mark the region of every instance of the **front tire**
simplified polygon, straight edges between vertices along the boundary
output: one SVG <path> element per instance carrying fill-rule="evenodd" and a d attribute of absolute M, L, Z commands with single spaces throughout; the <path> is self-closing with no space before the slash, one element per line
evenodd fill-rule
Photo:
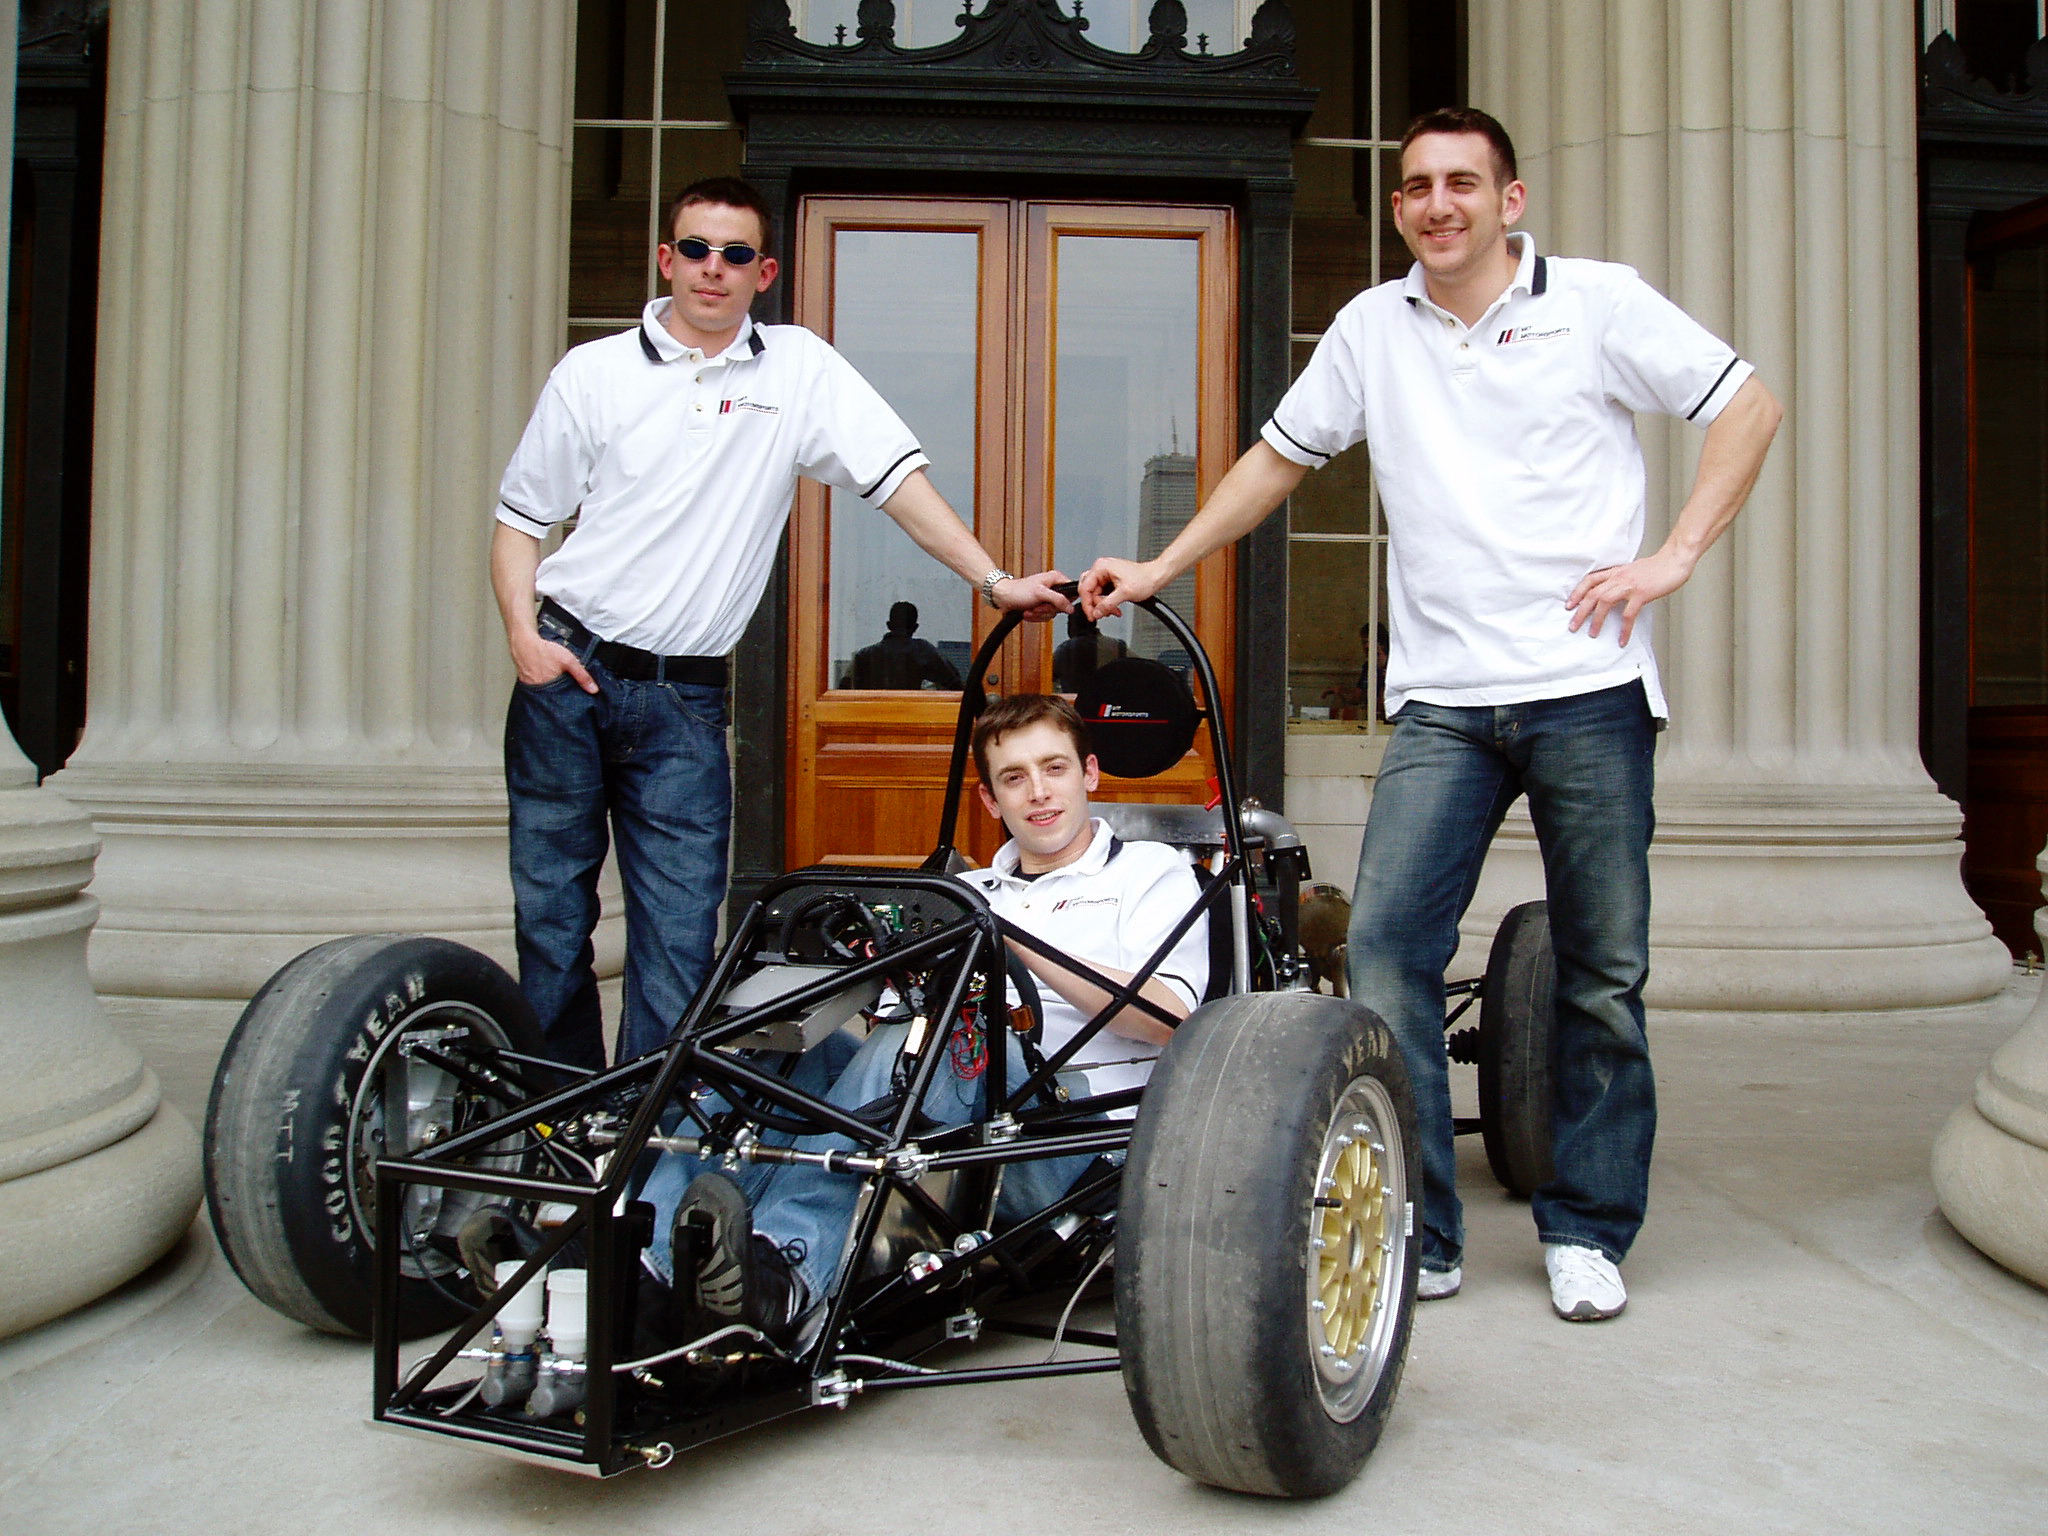
<path fill-rule="evenodd" d="M 205 1175 L 213 1226 L 223 1252 L 246 1286 L 271 1308 L 323 1332 L 368 1336 L 374 1292 L 374 1168 L 385 1151 L 409 1152 L 500 1115 L 524 1097 L 497 1056 L 502 1050 L 541 1055 L 541 1033 L 517 984 L 490 958 L 455 943 L 428 937 L 386 934 L 344 938 L 318 946 L 284 965 L 249 1002 L 223 1052 L 205 1118 Z M 453 1250 L 456 1230 L 483 1197 L 411 1185 L 404 1200 L 398 1333 L 411 1338 L 452 1325 L 475 1299 Z M 517 1151 L 494 1149 L 481 1165 L 512 1169 L 523 1161 Z"/>
<path fill-rule="evenodd" d="M 1127 1394 L 1144 1439 L 1163 1460 L 1198 1481 L 1247 1492 L 1294 1497 L 1327 1495 L 1351 1482 L 1378 1440 L 1404 1366 L 1414 1303 L 1417 1255 L 1409 1181 L 1416 1162 L 1415 1112 L 1406 1074 L 1386 1025 L 1362 1006 L 1313 993 L 1234 996 L 1198 1010 L 1179 1027 L 1147 1084 L 1122 1180 L 1115 1305 Z"/>

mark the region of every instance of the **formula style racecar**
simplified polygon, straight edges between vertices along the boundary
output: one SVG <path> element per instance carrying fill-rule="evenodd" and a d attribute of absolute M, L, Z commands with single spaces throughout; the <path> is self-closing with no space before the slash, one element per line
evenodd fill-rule
<path fill-rule="evenodd" d="M 1105 772 L 1137 778 L 1181 759 L 1205 723 L 1221 795 L 1215 808 L 1094 802 L 1121 837 L 1171 843 L 1199 867 L 1199 898 L 1164 946 L 1120 984 L 999 919 L 958 871 L 955 830 L 984 677 L 1016 616 L 997 624 L 968 674 L 936 848 L 917 870 L 809 867 L 771 881 L 737 919 L 707 982 L 665 1048 L 595 1074 L 552 1063 L 515 982 L 486 956 L 439 938 L 372 934 L 325 943 L 287 964 L 249 1004 L 222 1058 L 206 1122 L 207 1184 L 220 1247 L 258 1298 L 315 1328 L 373 1337 L 373 1420 L 605 1474 L 669 1463 L 679 1452 L 768 1419 L 884 1391 L 1119 1370 L 1146 1443 L 1187 1476 L 1228 1488 L 1297 1497 L 1347 1484 L 1376 1444 L 1404 1367 L 1416 1287 L 1414 1110 L 1395 1042 L 1366 1008 L 1311 990 L 1294 929 L 1306 853 L 1285 818 L 1236 797 L 1215 676 L 1191 629 L 1157 601 L 1145 604 L 1186 652 L 1195 684 L 1157 661 L 1130 656 L 1094 673 L 1077 699 Z M 852 1237 L 818 1325 L 792 1344 L 740 1323 L 677 1338 L 650 1315 L 641 1259 L 655 1228 L 639 1186 L 662 1151 L 732 1167 L 805 1163 L 859 1187 Z M 1455 988 L 1460 1012 L 1480 995 L 1487 1141 L 1505 1181 L 1532 1181 L 1547 1153 L 1548 942 L 1539 907 L 1517 910 L 1496 945 L 1496 977 Z M 1196 923 L 1208 925 L 1209 995 L 1177 1028 L 1142 1089 L 1074 1096 L 1060 1072 Z M 789 1081 L 798 1053 L 838 1030 L 860 1031 L 883 1014 L 908 1020 L 892 1097 L 855 1114 Z M 1078 1038 L 1046 1051 L 1031 1010 L 1011 1006 L 1012 939 L 1107 988 L 1112 999 Z M 1067 1192 L 1019 1221 L 995 1218 L 1005 1169 L 1080 1153 L 1095 1159 Z M 486 1204 L 513 1213 L 539 1246 L 472 1276 L 457 1236 Z M 936 1075 L 959 1050 L 986 1060 L 985 1092 L 972 1115 L 929 1114 Z M 1045 1359 L 978 1363 L 960 1344 L 993 1335 L 1048 1341 Z M 1077 1300 L 1113 1283 L 1115 1332 L 1071 1325 Z M 809 1152 L 801 1143 L 829 1133 L 840 1149 Z"/>

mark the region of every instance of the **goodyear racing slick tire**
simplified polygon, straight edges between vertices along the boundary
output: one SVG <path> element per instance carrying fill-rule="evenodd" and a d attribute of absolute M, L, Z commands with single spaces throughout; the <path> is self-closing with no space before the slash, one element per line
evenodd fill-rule
<path fill-rule="evenodd" d="M 321 1331 L 366 1336 L 372 1326 L 374 1163 L 387 1150 L 412 1150 L 483 1122 L 527 1097 L 507 1076 L 496 1052 L 542 1053 L 540 1030 L 514 980 L 490 958 L 444 939 L 387 934 L 348 937 L 320 945 L 290 961 L 250 1000 L 227 1044 L 213 1084 L 205 1124 L 205 1177 L 213 1226 L 222 1251 L 247 1287 L 271 1308 Z M 412 1337 L 450 1326 L 475 1299 L 454 1252 L 456 1229 L 482 1197 L 414 1186 L 403 1204 L 407 1251 L 401 1262 L 399 1334 Z M 491 1150 L 485 1166 L 518 1167 L 517 1152 Z"/>
<path fill-rule="evenodd" d="M 1196 1010 L 1176 1031 L 1145 1089 L 1122 1181 L 1116 1256 L 1116 1311 L 1125 1387 L 1140 1430 L 1159 1457 L 1197 1481 L 1247 1492 L 1294 1497 L 1322 1496 L 1348 1484 L 1373 1449 L 1396 1394 L 1412 1325 L 1418 1258 L 1410 1180 L 1417 1175 L 1415 1116 L 1407 1076 L 1386 1025 L 1358 1004 L 1310 992 L 1229 997 Z"/>
<path fill-rule="evenodd" d="M 1498 1181 L 1512 1194 L 1525 1199 L 1553 1176 L 1553 1088 L 1552 1059 L 1555 1007 L 1555 966 L 1546 902 L 1519 904 L 1506 914 L 1493 942 L 1481 992 L 1477 1066 L 1481 1130 L 1488 1161 Z"/>

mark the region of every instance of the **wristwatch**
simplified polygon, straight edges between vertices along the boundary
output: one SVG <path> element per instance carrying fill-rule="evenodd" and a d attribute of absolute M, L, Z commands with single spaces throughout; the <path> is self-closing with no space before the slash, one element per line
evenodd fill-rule
<path fill-rule="evenodd" d="M 994 594 L 996 586 L 1003 581 L 1016 579 L 1013 574 L 1000 568 L 990 570 L 981 580 L 979 584 L 981 595 L 992 609 L 998 608 Z"/>

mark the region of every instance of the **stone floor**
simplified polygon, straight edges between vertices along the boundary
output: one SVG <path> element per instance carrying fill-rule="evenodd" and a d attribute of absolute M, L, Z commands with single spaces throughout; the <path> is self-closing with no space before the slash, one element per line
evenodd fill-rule
<path fill-rule="evenodd" d="M 1251 1531 L 1454 1532 L 2039 1532 L 2048 1527 L 2048 1297 L 1983 1260 L 1936 1211 L 1927 1158 L 1936 1131 L 2031 1004 L 2033 983 L 2020 981 L 1992 1006 L 1938 1016 L 1654 1019 L 1664 1109 L 1649 1223 L 1625 1271 L 1633 1294 L 1627 1314 L 1604 1326 L 1568 1326 L 1551 1317 L 1525 1209 L 1494 1193 L 1478 1145 L 1463 1148 L 1471 1236 L 1463 1295 L 1421 1309 L 1403 1386 L 1382 1445 L 1358 1482 L 1331 1500 L 1289 1506 L 1191 1485 L 1149 1456 L 1113 1376 L 900 1394 L 769 1425 L 651 1472 L 600 1482 L 443 1443 L 366 1429 L 368 1362 L 363 1347 L 312 1334 L 270 1313 L 240 1289 L 203 1228 L 153 1273 L 86 1311 L 0 1345 L 0 1533 L 45 1533 L 514 1532 L 525 1531 L 863 1533 L 934 1527 L 1011 1532 Z M 218 1036 L 194 1027 L 133 1031 L 181 1107 L 198 1120 Z"/>

